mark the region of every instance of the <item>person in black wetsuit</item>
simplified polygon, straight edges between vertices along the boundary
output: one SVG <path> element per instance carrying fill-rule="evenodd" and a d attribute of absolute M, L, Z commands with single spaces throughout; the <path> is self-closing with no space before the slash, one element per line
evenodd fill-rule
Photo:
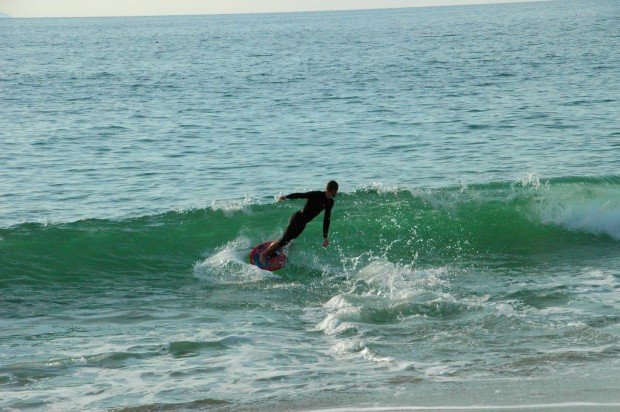
<path fill-rule="evenodd" d="M 330 224 L 331 212 L 334 202 L 333 198 L 337 195 L 338 189 L 338 183 L 332 180 L 328 182 L 325 191 L 313 191 L 305 193 L 293 193 L 286 196 L 279 196 L 278 203 L 287 199 L 308 199 L 302 210 L 295 212 L 291 217 L 288 225 L 283 235 L 279 240 L 272 243 L 264 252 L 260 254 L 260 264 L 265 265 L 267 256 L 284 246 L 301 234 L 305 228 L 306 224 L 315 218 L 321 211 L 325 210 L 323 222 L 323 248 L 329 245 L 328 232 Z"/>

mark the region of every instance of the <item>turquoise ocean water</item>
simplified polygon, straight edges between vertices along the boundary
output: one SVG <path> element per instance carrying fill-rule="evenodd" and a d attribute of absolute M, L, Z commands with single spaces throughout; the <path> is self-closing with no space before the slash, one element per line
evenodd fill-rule
<path fill-rule="evenodd" d="M 301 410 L 342 407 L 455 406 L 493 406 L 614 409 L 620 406 L 620 60 L 619 1 L 565 1 L 499 5 L 291 14 L 83 19 L 1 19 L 0 29 L 0 410 Z M 276 195 L 322 188 L 328 179 L 338 179 L 341 189 L 333 209 L 329 248 L 323 249 L 320 217 L 291 246 L 288 267 L 276 273 L 263 272 L 245 263 L 252 245 L 278 236 L 301 201 L 274 202 Z"/>

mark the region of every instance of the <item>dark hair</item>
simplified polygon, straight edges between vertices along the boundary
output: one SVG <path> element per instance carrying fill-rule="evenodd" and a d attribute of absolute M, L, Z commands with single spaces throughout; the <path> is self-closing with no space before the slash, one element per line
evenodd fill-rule
<path fill-rule="evenodd" d="M 333 180 L 330 180 L 327 184 L 326 189 L 327 191 L 338 190 L 338 186 L 339 187 L 337 182 Z"/>

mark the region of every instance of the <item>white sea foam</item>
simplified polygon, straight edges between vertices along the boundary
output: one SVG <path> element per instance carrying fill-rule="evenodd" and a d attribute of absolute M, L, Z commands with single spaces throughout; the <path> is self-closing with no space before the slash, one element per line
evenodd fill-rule
<path fill-rule="evenodd" d="M 401 366 L 394 358 L 382 356 L 369 348 L 364 340 L 357 338 L 347 339 L 338 340 L 332 347 L 333 352 L 339 356 L 346 356 L 352 354 L 357 354 L 367 361 L 378 363 L 383 363 L 390 367 L 402 368 Z"/>
<path fill-rule="evenodd" d="M 386 260 L 374 260 L 358 272 L 355 277 L 368 283 L 373 289 L 373 294 L 383 295 L 392 299 L 405 299 L 411 297 L 412 293 L 416 293 L 422 288 L 427 288 L 448 285 L 448 281 L 441 278 L 441 275 L 446 272 L 447 268 L 445 267 L 426 269 L 416 269 L 412 264 L 402 265 L 395 264 Z"/>
<path fill-rule="evenodd" d="M 260 202 L 247 194 L 243 199 L 223 200 L 215 200 L 211 202 L 211 209 L 215 211 L 219 210 L 225 212 L 223 213 L 229 214 L 240 211 L 247 213 L 251 212 L 249 206 L 256 204 L 260 204 Z"/>
<path fill-rule="evenodd" d="M 451 376 L 454 375 L 457 370 L 451 365 L 447 364 L 438 364 L 431 366 L 427 367 L 424 371 L 425 375 L 431 378 L 442 380 L 451 380 Z"/>
<path fill-rule="evenodd" d="M 196 263 L 194 267 L 194 275 L 208 282 L 221 283 L 243 283 L 254 282 L 272 278 L 279 278 L 277 275 L 257 268 L 246 261 L 248 251 L 252 244 L 250 239 L 245 237 L 237 237 L 216 251 L 201 262 Z"/>
<path fill-rule="evenodd" d="M 386 185 L 380 182 L 375 181 L 367 184 L 357 186 L 355 192 L 360 191 L 364 192 L 365 191 L 375 191 L 379 194 L 385 194 L 389 193 L 394 194 L 406 189 L 408 187 L 405 185 Z"/>
<path fill-rule="evenodd" d="M 324 304 L 324 308 L 327 309 L 328 313 L 324 319 L 316 326 L 316 330 L 322 331 L 327 335 L 334 335 L 346 331 L 357 331 L 358 329 L 354 322 L 359 322 L 360 307 L 356 307 L 347 301 L 343 295 L 337 295 Z"/>
<path fill-rule="evenodd" d="M 397 363 L 394 358 L 390 357 L 383 357 L 372 351 L 367 347 L 363 348 L 360 353 L 363 358 L 370 361 L 380 363 L 385 363 L 397 365 Z"/>
<path fill-rule="evenodd" d="M 498 303 L 493 306 L 498 314 L 501 315 L 509 317 L 515 316 L 517 313 L 515 309 L 511 304 L 507 303 Z"/>
<path fill-rule="evenodd" d="M 539 200 L 533 209 L 543 224 L 553 224 L 570 230 L 584 232 L 599 235 L 607 235 L 620 241 L 620 194 L 616 188 L 594 188 L 567 187 L 546 194 L 544 198 Z"/>
<path fill-rule="evenodd" d="M 333 314 L 328 314 L 324 320 L 317 325 L 316 330 L 322 331 L 327 335 L 334 335 L 345 332 L 358 332 L 358 327 L 354 323 L 350 322 L 344 322 L 338 316 Z"/>
<path fill-rule="evenodd" d="M 541 182 L 540 178 L 537 173 L 529 172 L 521 175 L 517 178 L 516 183 L 524 187 L 530 187 L 536 189 L 541 189 L 546 183 Z"/>
<path fill-rule="evenodd" d="M 453 296 L 435 290 L 448 284 L 447 280 L 440 278 L 447 269 L 442 268 L 419 270 L 410 265 L 395 264 L 386 260 L 376 259 L 353 274 L 350 278 L 353 282 L 349 291 L 340 293 L 334 296 L 323 305 L 323 319 L 316 325 L 315 330 L 321 331 L 333 340 L 331 347 L 333 352 L 338 356 L 357 354 L 367 361 L 383 363 L 392 368 L 405 368 L 408 364 L 402 363 L 392 357 L 383 355 L 374 350 L 364 337 L 367 332 L 377 328 L 376 320 L 381 319 L 380 323 L 398 323 L 410 316 L 418 316 L 417 311 L 451 311 L 446 306 L 462 305 Z"/>

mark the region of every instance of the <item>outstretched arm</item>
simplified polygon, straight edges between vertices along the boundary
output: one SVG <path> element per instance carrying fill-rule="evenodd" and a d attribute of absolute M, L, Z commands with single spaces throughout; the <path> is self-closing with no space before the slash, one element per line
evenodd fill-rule
<path fill-rule="evenodd" d="M 331 216 L 331 212 L 333 205 L 328 205 L 330 206 L 327 206 L 324 213 L 323 226 L 323 237 L 324 235 L 323 247 L 324 247 L 328 246 L 329 242 L 328 237 L 328 233 L 330 224 Z"/>
<path fill-rule="evenodd" d="M 305 193 L 292 193 L 288 195 L 284 196 L 280 196 L 279 199 L 285 200 L 286 199 L 309 199 L 313 192 L 307 192 Z"/>

